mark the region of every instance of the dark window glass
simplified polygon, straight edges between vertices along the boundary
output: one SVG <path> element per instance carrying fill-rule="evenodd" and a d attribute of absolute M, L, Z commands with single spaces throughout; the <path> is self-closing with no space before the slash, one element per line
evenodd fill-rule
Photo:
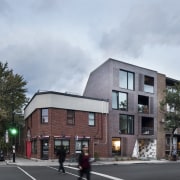
<path fill-rule="evenodd" d="M 128 109 L 128 97 L 127 93 L 113 91 L 112 94 L 112 108 L 115 109 L 119 109 L 123 111 L 127 111 Z"/>
<path fill-rule="evenodd" d="M 154 78 L 153 77 L 145 76 L 144 77 L 144 92 L 146 92 L 153 93 L 154 91 Z"/>
<path fill-rule="evenodd" d="M 128 89 L 133 90 L 134 90 L 134 73 L 132 73 L 128 72 Z"/>
<path fill-rule="evenodd" d="M 120 80 L 119 84 L 120 82 L 120 87 L 123 88 L 127 89 L 127 80 L 128 82 L 127 77 L 127 72 L 125 71 L 120 70 L 120 78 L 119 76 Z"/>
<path fill-rule="evenodd" d="M 83 145 L 87 145 L 85 146 L 89 147 L 89 140 L 84 139 L 82 140 L 76 140 L 75 145 L 75 152 L 77 153 L 81 153 L 82 147 Z"/>
<path fill-rule="evenodd" d="M 35 138 L 32 142 L 32 154 L 37 154 L 37 140 Z"/>
<path fill-rule="evenodd" d="M 142 117 L 142 123 L 141 121 L 142 128 L 141 126 L 142 134 L 145 135 L 153 135 L 154 133 L 154 119 L 150 117 Z"/>
<path fill-rule="evenodd" d="M 119 85 L 120 87 L 125 89 L 134 90 L 134 73 L 122 70 L 120 70 L 119 75 Z"/>
<path fill-rule="evenodd" d="M 134 134 L 134 116 L 128 115 L 120 115 L 119 126 L 120 124 L 119 131 L 122 135 L 123 134 Z"/>
<path fill-rule="evenodd" d="M 122 110 L 127 111 L 127 93 L 125 93 L 119 92 L 119 109 Z"/>
<path fill-rule="evenodd" d="M 89 114 L 89 118 L 88 125 L 91 126 L 95 126 L 95 113 L 90 112 Z"/>
<path fill-rule="evenodd" d="M 67 124 L 72 125 L 76 124 L 75 123 L 75 112 L 72 110 L 67 110 Z"/>
<path fill-rule="evenodd" d="M 42 109 L 41 112 L 41 122 L 44 123 L 48 123 L 48 109 Z"/>
<path fill-rule="evenodd" d="M 113 91 L 112 94 L 112 108 L 114 109 L 118 109 L 118 92 Z"/>
<path fill-rule="evenodd" d="M 149 113 L 149 97 L 147 96 L 138 95 L 138 112 L 143 113 Z"/>
<path fill-rule="evenodd" d="M 54 151 L 55 155 L 58 149 L 59 149 L 61 145 L 63 145 L 65 150 L 66 150 L 66 153 L 69 153 L 70 147 L 70 140 L 64 139 L 55 139 L 54 142 Z"/>

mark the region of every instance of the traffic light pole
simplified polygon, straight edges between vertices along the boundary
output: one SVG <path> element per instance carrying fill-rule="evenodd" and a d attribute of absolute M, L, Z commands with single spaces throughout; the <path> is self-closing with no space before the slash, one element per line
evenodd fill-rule
<path fill-rule="evenodd" d="M 13 162 L 15 162 L 15 145 L 12 146 L 13 150 Z"/>

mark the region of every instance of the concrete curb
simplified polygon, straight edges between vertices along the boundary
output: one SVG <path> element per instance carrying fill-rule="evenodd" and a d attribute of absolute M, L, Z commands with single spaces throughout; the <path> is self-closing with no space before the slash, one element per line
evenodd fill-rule
<path fill-rule="evenodd" d="M 14 163 L 12 160 L 5 160 L 6 164 L 9 165 L 27 166 L 55 166 L 59 165 L 59 163 L 57 159 L 53 160 L 45 160 L 31 159 L 21 158 L 17 157 Z M 155 163 L 179 163 L 180 161 L 180 160 L 175 161 L 171 161 L 163 159 L 161 160 L 128 160 L 120 161 L 106 160 L 94 161 L 93 160 L 92 165 L 123 165 L 134 164 Z M 65 161 L 64 165 L 66 166 L 70 166 L 77 167 L 78 163 L 77 162 L 73 162 Z"/>

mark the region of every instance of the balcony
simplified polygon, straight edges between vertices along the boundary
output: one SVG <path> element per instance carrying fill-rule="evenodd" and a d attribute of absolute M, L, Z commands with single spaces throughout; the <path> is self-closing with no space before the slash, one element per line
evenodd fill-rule
<path fill-rule="evenodd" d="M 154 128 L 150 127 L 142 127 L 141 131 L 142 135 L 154 135 Z"/>
<path fill-rule="evenodd" d="M 138 112 L 148 114 L 149 112 L 149 107 L 147 105 L 143 105 L 139 104 L 138 107 Z"/>

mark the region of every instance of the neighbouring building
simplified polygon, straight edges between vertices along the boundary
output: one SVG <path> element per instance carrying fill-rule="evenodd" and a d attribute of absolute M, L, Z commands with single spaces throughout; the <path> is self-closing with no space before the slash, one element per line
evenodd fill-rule
<path fill-rule="evenodd" d="M 107 133 L 108 112 L 109 108 L 108 105 L 108 101 L 99 99 L 91 98 L 84 97 L 76 95 L 48 91 L 46 92 L 37 92 L 26 106 L 24 110 L 25 126 L 25 139 L 24 139 L 26 147 L 25 154 L 28 158 L 45 159 L 56 159 L 56 151 L 60 146 L 61 144 L 65 146 L 69 157 L 73 154 L 80 153 L 82 145 L 84 144 L 88 145 L 91 154 L 97 156 L 106 157 L 108 156 L 107 149 Z"/>
<path fill-rule="evenodd" d="M 84 91 L 84 96 L 109 99 L 109 103 L 108 140 L 108 155 L 110 156 L 117 155 L 141 158 L 160 158 L 165 157 L 165 154 L 170 150 L 167 146 L 168 136 L 164 130 L 163 121 L 163 115 L 160 110 L 160 102 L 164 96 L 163 92 L 167 86 L 172 85 L 175 81 L 155 71 L 130 64 L 112 59 L 109 59 L 93 71 L 90 75 Z M 179 144 L 179 138 L 175 138 L 175 143 Z"/>
<path fill-rule="evenodd" d="M 164 132 L 165 136 L 165 138 L 164 138 L 162 126 L 159 129 L 158 127 L 158 132 L 161 132 L 158 134 L 161 134 L 159 143 L 161 145 L 158 147 L 164 151 L 165 149 L 165 154 L 168 155 L 169 155 L 169 154 L 171 150 L 171 148 L 177 150 L 178 155 L 180 155 L 180 128 L 177 128 L 174 133 L 173 137 L 173 141 L 172 144 L 170 142 L 170 138 L 171 134 L 170 130 L 168 133 L 168 131 Z M 173 90 L 172 89 L 172 87 L 176 84 L 174 83 L 179 83 L 179 81 L 171 78 L 166 78 L 165 83 L 166 88 Z M 163 124 L 164 122 L 164 118 L 161 114 L 160 123 Z M 167 106 L 167 110 L 169 111 L 170 109 L 168 105 Z M 172 146 L 170 149 L 170 146 L 171 144 Z M 161 143 L 164 142 L 164 144 Z"/>

